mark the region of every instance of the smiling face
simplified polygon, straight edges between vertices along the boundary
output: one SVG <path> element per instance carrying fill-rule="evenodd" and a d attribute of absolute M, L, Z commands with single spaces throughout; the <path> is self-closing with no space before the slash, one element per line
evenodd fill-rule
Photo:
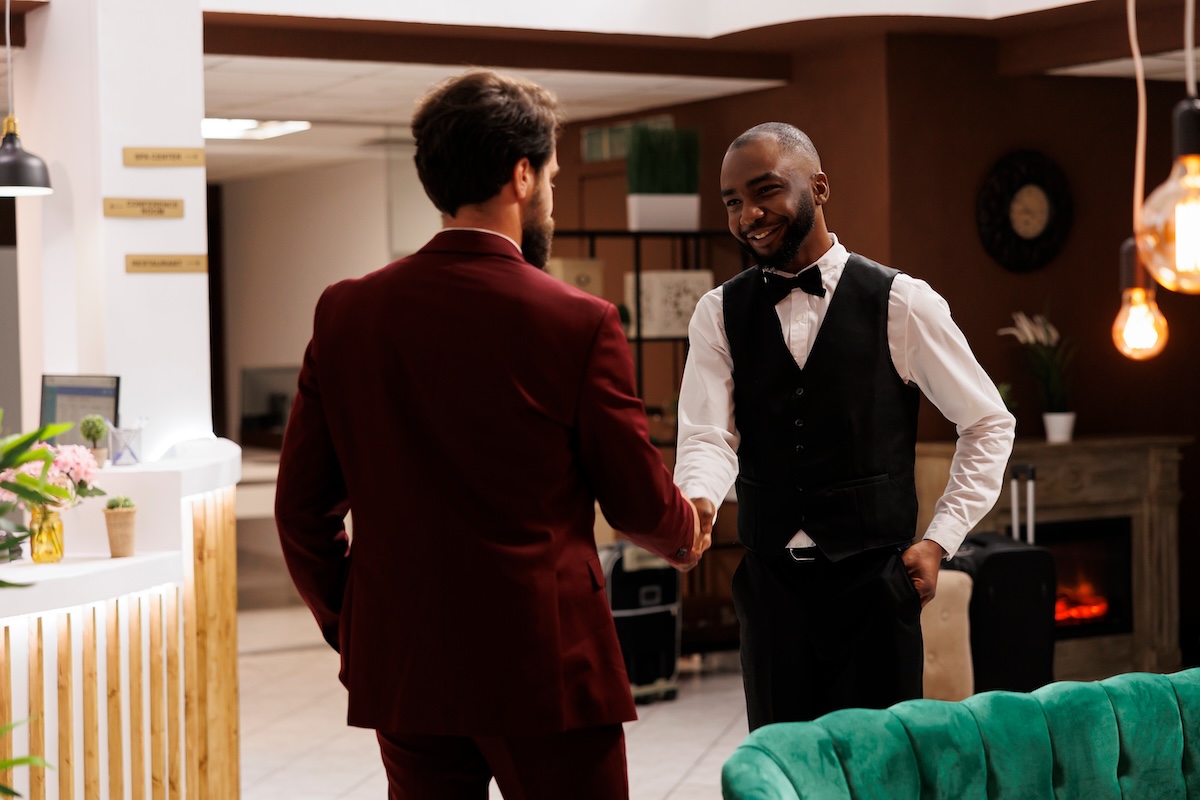
<path fill-rule="evenodd" d="M 775 137 L 764 135 L 732 147 L 727 152 L 721 168 L 721 194 L 727 210 L 729 230 L 758 265 L 794 272 L 814 262 L 830 246 L 820 207 L 828 196 L 828 181 L 815 159 L 799 150 L 785 148 Z"/>

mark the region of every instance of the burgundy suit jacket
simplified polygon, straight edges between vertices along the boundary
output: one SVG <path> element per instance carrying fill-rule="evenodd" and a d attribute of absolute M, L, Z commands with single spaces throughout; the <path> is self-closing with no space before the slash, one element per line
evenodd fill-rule
<path fill-rule="evenodd" d="M 594 542 L 594 498 L 612 524 L 645 548 L 669 557 L 692 545 L 692 514 L 649 440 L 643 405 L 635 394 L 631 359 L 614 305 L 562 283 L 524 261 L 512 243 L 494 234 L 453 230 L 440 233 L 420 251 L 367 276 L 331 285 L 319 300 L 281 455 L 275 512 L 283 550 L 292 577 L 328 641 L 341 653 L 341 678 L 349 692 L 349 724 L 399 733 L 466 735 L 550 733 L 636 718 Z M 343 517 L 352 509 L 353 542 L 347 547 Z"/>

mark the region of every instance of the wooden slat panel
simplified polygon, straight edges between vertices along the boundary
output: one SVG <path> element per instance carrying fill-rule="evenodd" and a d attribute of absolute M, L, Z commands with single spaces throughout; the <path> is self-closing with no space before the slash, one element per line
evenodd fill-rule
<path fill-rule="evenodd" d="M 124 798 L 124 778 L 122 716 L 122 696 L 120 658 L 121 653 L 120 638 L 120 630 L 117 600 L 111 600 L 107 602 L 106 623 L 107 737 L 109 799 L 116 800 Z"/>
<path fill-rule="evenodd" d="M 206 706 L 207 732 L 206 737 L 208 756 L 207 766 L 208 796 L 228 797 L 222 765 L 225 754 L 220 713 L 223 703 L 222 627 L 220 569 L 220 547 L 221 533 L 215 491 L 205 495 L 203 504 L 206 523 L 204 577 L 206 593 L 204 629 L 201 635 L 207 640 L 207 658 L 205 662 L 207 691 Z"/>
<path fill-rule="evenodd" d="M 190 570 L 185 567 L 183 603 L 184 635 L 184 715 L 187 732 L 186 797 L 239 797 L 236 589 L 236 508 L 233 488 L 208 493 L 192 503 L 193 534 Z"/>
<path fill-rule="evenodd" d="M 132 800 L 145 800 L 145 774 L 144 723 L 142 642 L 141 623 L 142 618 L 140 602 L 136 596 L 130 599 L 128 611 L 128 630 L 129 638 L 128 649 L 129 671 L 130 713 L 130 779 Z"/>
<path fill-rule="evenodd" d="M 151 774 L 151 793 L 153 800 L 165 800 L 166 784 L 165 734 L 164 727 L 165 714 L 163 641 L 162 636 L 162 595 L 156 594 L 150 598 L 150 651 L 149 655 Z"/>
<path fill-rule="evenodd" d="M 12 702 L 12 695 L 10 655 L 10 630 L 8 626 L 4 626 L 0 631 L 0 725 L 7 725 L 14 721 Z M 11 759 L 13 754 L 11 736 L 0 736 L 0 761 Z M 11 786 L 12 782 L 12 770 L 0 770 L 0 784 Z"/>
<path fill-rule="evenodd" d="M 206 665 L 208 659 L 207 646 L 207 558 L 206 547 L 208 528 L 203 502 L 193 502 L 192 574 L 185 577 L 185 645 L 187 649 L 185 673 L 185 712 L 188 730 L 188 746 L 187 798 L 209 798 L 207 771 L 209 759 L 208 746 L 208 723 L 210 718 L 207 712 L 208 684 Z"/>
<path fill-rule="evenodd" d="M 43 619 L 39 616 L 29 630 L 29 667 L 30 755 L 45 758 L 44 683 L 44 650 Z M 30 766 L 30 800 L 46 800 L 45 767 Z"/>
<path fill-rule="evenodd" d="M 167 591 L 165 610 L 166 622 L 167 700 L 168 776 L 168 797 L 174 800 L 181 797 L 182 785 L 181 761 L 180 668 L 179 614 L 179 589 L 171 586 Z"/>
<path fill-rule="evenodd" d="M 235 488 L 230 487 L 219 492 L 221 567 L 220 573 L 222 626 L 221 657 L 224 670 L 221 683 L 224 701 L 221 718 L 224 724 L 221 734 L 225 746 L 223 755 L 224 783 L 229 798 L 239 797 L 239 719 L 237 655 L 236 504 Z"/>
<path fill-rule="evenodd" d="M 83 668 L 82 685 L 83 706 L 84 798 L 100 798 L 100 777 L 98 685 L 96 626 L 96 611 L 94 607 L 86 608 L 83 614 L 82 662 Z"/>
<path fill-rule="evenodd" d="M 74 771 L 73 700 L 73 670 L 71 633 L 72 621 L 70 615 L 64 612 L 59 615 L 58 629 L 57 685 L 58 707 L 58 759 L 57 768 L 59 792 L 59 800 L 73 800 L 75 793 Z"/>

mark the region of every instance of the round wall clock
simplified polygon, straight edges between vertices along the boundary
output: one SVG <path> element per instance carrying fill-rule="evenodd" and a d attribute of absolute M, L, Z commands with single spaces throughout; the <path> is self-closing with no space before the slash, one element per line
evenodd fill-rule
<path fill-rule="evenodd" d="M 1043 267 L 1057 256 L 1064 244 L 1072 223 L 1072 207 L 1070 191 L 1064 174 L 1049 156 L 1033 151 L 1017 151 L 1004 156 L 989 171 L 979 192 L 976 209 L 978 232 L 985 251 L 1003 267 L 1014 272 L 1028 272 Z"/>

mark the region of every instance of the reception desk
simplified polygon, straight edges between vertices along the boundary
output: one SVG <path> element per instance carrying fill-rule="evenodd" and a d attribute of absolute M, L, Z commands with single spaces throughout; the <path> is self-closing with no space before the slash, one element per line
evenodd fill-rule
<path fill-rule="evenodd" d="M 109 557 L 102 497 L 89 499 L 63 514 L 65 559 L 57 564 L 33 564 L 29 559 L 0 565 L 0 581 L 30 584 L 27 588 L 0 589 L 0 723 L 30 720 L 0 740 L 0 759 L 30 754 L 43 756 L 55 769 L 21 768 L 0 775 L 0 781 L 33 800 L 112 798 L 237 798 L 239 791 L 236 619 L 235 485 L 240 477 L 240 449 L 230 441 L 217 439 L 183 443 L 155 463 L 102 469 L 95 483 L 109 494 L 131 496 L 138 508 L 135 556 L 116 559 Z"/>

